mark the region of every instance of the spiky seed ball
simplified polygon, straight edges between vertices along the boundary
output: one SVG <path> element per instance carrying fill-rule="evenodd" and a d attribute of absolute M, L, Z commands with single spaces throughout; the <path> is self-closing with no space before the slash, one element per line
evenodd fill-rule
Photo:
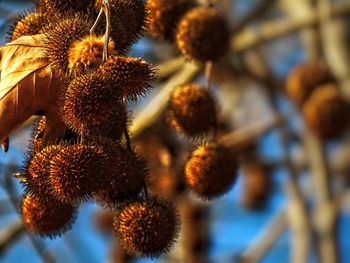
<path fill-rule="evenodd" d="M 8 36 L 9 41 L 13 41 L 23 36 L 29 36 L 43 33 L 44 26 L 46 22 L 46 16 L 43 14 L 39 12 L 25 12 L 21 14 L 15 19 L 13 26 L 10 29 L 8 33 L 9 37 Z"/>
<path fill-rule="evenodd" d="M 200 136 L 209 132 L 216 127 L 217 121 L 215 102 L 208 90 L 194 83 L 190 83 L 178 87 L 173 93 L 170 98 L 167 113 L 168 122 L 175 128 L 177 132 L 182 133 L 188 136 Z"/>
<path fill-rule="evenodd" d="M 93 0 L 37 0 L 36 3 L 37 8 L 46 12 L 47 15 L 53 17 L 63 16 L 68 13 L 83 13 L 81 14 L 91 13 L 91 10 L 93 6 Z"/>
<path fill-rule="evenodd" d="M 110 0 L 111 22 L 112 28 L 111 33 L 111 37 L 116 43 L 120 45 L 118 49 L 123 55 L 139 37 L 143 32 L 145 25 L 145 20 L 146 12 L 145 5 L 143 0 Z M 97 11 L 102 7 L 103 0 L 96 0 L 95 7 Z M 124 33 L 119 32 L 120 24 L 124 29 Z M 104 26 L 100 29 L 104 30 Z"/>
<path fill-rule="evenodd" d="M 80 75 L 87 72 L 99 67 L 102 62 L 103 53 L 104 49 L 104 43 L 105 39 L 104 36 L 88 35 L 79 40 L 74 41 L 71 46 L 68 50 L 68 65 L 69 73 L 74 76 Z M 108 55 L 116 54 L 115 49 L 115 45 L 113 41 L 114 40 L 110 40 L 108 46 Z"/>
<path fill-rule="evenodd" d="M 297 105 L 302 106 L 316 89 L 320 86 L 329 83 L 334 83 L 335 79 L 330 69 L 326 63 L 322 61 L 311 61 L 298 65 L 291 70 L 286 81 L 286 93 Z"/>
<path fill-rule="evenodd" d="M 336 85 L 332 84 L 328 84 L 317 88 L 306 103 L 304 105 L 303 111 L 305 120 L 307 124 L 313 132 L 321 138 L 326 139 L 340 136 L 349 128 L 349 124 L 348 117 L 350 114 L 350 106 L 348 101 L 346 101 L 338 89 Z"/>
<path fill-rule="evenodd" d="M 230 33 L 228 25 L 224 18 L 214 8 L 204 7 L 197 7 L 186 13 L 180 20 L 176 30 L 176 38 L 177 46 L 180 51 L 187 59 L 201 62 L 214 61 L 219 59 L 229 51 Z"/>
<path fill-rule="evenodd" d="M 110 163 L 106 154 L 100 147 L 81 144 L 74 144 L 66 147 L 56 154 L 50 162 L 50 176 L 49 180 L 56 198 L 64 202 L 71 203 L 76 203 L 80 201 L 85 200 L 91 196 L 93 192 L 101 189 L 105 185 L 109 175 L 111 174 L 110 167 Z"/>
<path fill-rule="evenodd" d="M 200 146 L 192 152 L 190 157 L 185 166 L 185 178 L 187 186 L 191 190 L 197 195 L 202 198 L 209 199 L 220 196 L 228 191 L 236 180 L 238 167 L 237 162 L 231 150 L 216 143 L 211 143 Z"/>
<path fill-rule="evenodd" d="M 48 197 L 42 198 L 32 193 L 28 193 L 24 198 L 22 202 L 21 209 L 21 213 L 23 217 L 23 221 L 27 229 L 35 233 L 45 237 L 53 237 L 61 235 L 64 232 L 70 229 L 76 217 L 76 208 L 70 204 L 63 203 L 55 199 L 47 198 Z"/>
<path fill-rule="evenodd" d="M 114 82 L 117 89 L 120 89 L 122 93 L 124 98 L 131 100 L 137 100 L 138 97 L 144 95 L 151 87 L 151 83 L 155 78 L 155 70 L 153 66 L 140 58 L 135 58 L 119 56 L 110 56 L 106 62 L 102 64 L 99 70 L 101 76 Z"/>
<path fill-rule="evenodd" d="M 50 162 L 57 153 L 63 149 L 66 145 L 50 145 L 38 152 L 31 158 L 28 161 L 23 170 L 23 174 L 25 175 L 25 184 L 26 190 L 37 194 L 44 197 L 50 193 L 49 174 L 50 176 Z"/>
<path fill-rule="evenodd" d="M 93 72 L 88 74 L 82 75 L 75 78 L 70 82 L 63 99 L 62 114 L 63 119 L 67 126 L 80 134 L 97 135 L 116 138 L 120 138 L 124 131 L 126 123 L 127 115 L 125 106 L 121 99 L 122 98 L 120 92 L 114 85 L 113 81 L 104 79 L 99 72 Z"/>
<path fill-rule="evenodd" d="M 170 1 L 166 0 L 148 0 L 147 3 L 148 16 L 147 14 L 148 30 L 149 34 L 154 38 L 162 40 L 173 40 L 175 32 L 174 32 L 181 17 L 188 11 L 196 6 L 195 1 L 191 0 L 174 0 Z"/>
<path fill-rule="evenodd" d="M 269 172 L 269 167 L 265 164 L 258 160 L 248 160 L 246 164 L 243 165 L 243 189 L 242 202 L 245 207 L 251 209 L 258 209 L 263 208 L 266 204 L 270 195 L 271 187 L 271 180 Z"/>
<path fill-rule="evenodd" d="M 178 235 L 180 222 L 177 210 L 170 202 L 164 200 L 152 198 L 142 202 L 135 202 L 128 205 L 116 216 L 115 227 L 118 236 L 124 246 L 128 251 L 144 257 L 156 257 L 165 252 L 169 252 Z"/>
<path fill-rule="evenodd" d="M 109 150 L 105 150 L 108 154 L 113 164 L 113 176 L 109 179 L 108 183 L 105 187 L 94 194 L 94 199 L 102 205 L 109 207 L 117 207 L 122 203 L 127 201 L 134 200 L 139 196 L 147 180 L 148 172 L 147 166 L 145 160 L 138 156 L 136 153 L 132 152 L 120 145 Z"/>
<path fill-rule="evenodd" d="M 69 51 L 72 46 L 74 42 L 78 41 L 89 35 L 89 31 L 93 23 L 90 19 L 84 16 L 80 15 L 72 15 L 67 18 L 50 23 L 45 32 L 46 37 L 45 40 L 46 54 L 50 62 L 50 64 L 53 70 L 58 76 L 65 77 L 69 77 Z"/>

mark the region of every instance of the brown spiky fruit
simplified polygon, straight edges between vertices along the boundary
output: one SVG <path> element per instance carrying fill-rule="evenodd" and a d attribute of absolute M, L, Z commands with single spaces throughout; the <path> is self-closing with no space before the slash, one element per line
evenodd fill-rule
<path fill-rule="evenodd" d="M 81 39 L 73 42 L 71 46 L 68 50 L 68 69 L 70 75 L 77 76 L 90 71 L 93 69 L 97 68 L 102 64 L 102 60 L 104 48 L 104 43 L 105 39 L 104 36 L 88 35 Z M 108 46 L 108 55 L 116 54 L 115 47 L 115 43 L 110 39 Z"/>
<path fill-rule="evenodd" d="M 94 194 L 94 199 L 101 205 L 109 207 L 115 207 L 124 202 L 137 199 L 146 184 L 148 173 L 146 162 L 135 153 L 120 145 L 113 143 L 109 143 L 109 145 L 103 144 L 105 150 L 113 163 L 113 176 L 109 179 L 108 183 L 105 187 Z"/>
<path fill-rule="evenodd" d="M 189 189 L 198 196 L 207 199 L 215 198 L 227 192 L 232 186 L 236 180 L 238 165 L 233 152 L 229 149 L 216 143 L 211 143 L 202 145 L 197 148 L 191 153 L 190 157 L 185 166 L 185 170 L 184 171 L 186 183 Z"/>
<path fill-rule="evenodd" d="M 342 95 L 335 84 L 329 84 L 317 88 L 306 103 L 304 104 L 303 111 L 304 117 L 307 124 L 313 132 L 321 138 L 326 139 L 337 137 L 341 136 L 349 127 L 348 117 L 350 113 L 350 107 L 349 103 Z"/>
<path fill-rule="evenodd" d="M 64 202 L 71 203 L 76 203 L 87 199 L 92 196 L 93 192 L 100 190 L 105 185 L 111 175 L 111 163 L 110 163 L 106 153 L 100 147 L 93 145 L 76 144 L 65 147 L 54 156 L 50 163 L 50 176 L 49 180 L 54 194 L 56 198 Z"/>
<path fill-rule="evenodd" d="M 124 103 L 122 102 L 121 91 L 116 88 L 113 81 L 104 79 L 102 75 L 97 72 L 91 72 L 91 73 L 79 76 L 73 79 L 70 83 L 64 95 L 62 109 L 62 117 L 67 126 L 79 134 L 96 135 L 119 139 L 125 130 L 127 118 L 126 108 Z"/>
<path fill-rule="evenodd" d="M 24 183 L 27 192 L 29 191 L 37 194 L 44 197 L 50 193 L 49 174 L 50 176 L 50 162 L 57 153 L 63 149 L 66 145 L 51 145 L 46 147 L 40 151 L 34 154 L 34 156 L 28 160 L 26 165 L 24 166 L 23 173 L 21 173 L 25 175 L 25 179 Z"/>
<path fill-rule="evenodd" d="M 201 62 L 216 61 L 228 52 L 230 40 L 230 31 L 227 22 L 220 13 L 213 8 L 207 7 L 197 7 L 186 13 L 180 20 L 176 30 L 176 40 L 177 46 L 183 56 L 190 60 Z"/>
<path fill-rule="evenodd" d="M 21 207 L 21 212 L 23 219 L 23 221 L 27 229 L 34 233 L 38 234 L 45 237 L 53 237 L 58 236 L 70 229 L 75 219 L 76 215 L 76 208 L 69 204 L 63 203 L 55 199 L 47 198 L 48 197 L 42 198 L 32 193 L 28 193 L 23 199 Z"/>
<path fill-rule="evenodd" d="M 173 40 L 175 36 L 175 30 L 178 23 L 181 17 L 188 11 L 196 6 L 195 1 L 191 0 L 171 0 L 173 1 L 165 0 L 147 0 L 147 7 L 148 13 L 147 17 L 148 27 L 148 31 L 151 37 L 162 40 Z"/>
<path fill-rule="evenodd" d="M 297 105 L 302 106 L 311 95 L 315 89 L 322 85 L 329 83 L 334 83 L 335 79 L 328 65 L 323 61 L 311 61 L 298 65 L 291 70 L 286 81 L 286 93 Z"/>
<path fill-rule="evenodd" d="M 271 183 L 272 185 L 270 174 L 270 168 L 265 164 L 258 160 L 248 160 L 243 166 L 243 191 L 242 202 L 245 207 L 249 209 L 259 209 L 264 208 L 267 202 L 270 195 L 271 189 Z"/>
<path fill-rule="evenodd" d="M 145 18 L 146 14 L 145 4 L 143 0 L 110 0 L 111 26 L 111 37 L 115 42 L 117 46 L 116 48 L 121 54 L 125 54 L 129 50 L 131 46 L 140 36 L 143 32 L 146 24 Z M 95 5 L 96 10 L 98 10 L 102 7 L 103 0 L 96 0 Z M 99 30 L 99 32 L 104 31 L 105 27 L 104 21 Z"/>
<path fill-rule="evenodd" d="M 23 36 L 29 36 L 43 33 L 44 28 L 47 21 L 45 15 L 39 12 L 25 12 L 21 14 L 15 19 L 13 26 L 10 29 L 8 33 L 8 38 L 10 42 L 15 40 Z"/>
<path fill-rule="evenodd" d="M 176 89 L 171 96 L 170 99 L 167 112 L 167 117 L 168 121 L 176 130 L 178 132 L 191 137 L 205 135 L 216 128 L 217 122 L 216 108 L 214 100 L 207 89 L 194 83 L 190 83 L 181 86 Z"/>
<path fill-rule="evenodd" d="M 93 25 L 93 21 L 86 17 L 81 15 L 72 15 L 67 18 L 62 19 L 55 22 L 51 22 L 48 26 L 45 32 L 45 42 L 46 54 L 48 58 L 53 71 L 59 76 L 63 77 L 67 77 L 71 74 L 68 73 L 73 70 L 69 68 L 69 55 L 70 49 L 74 43 L 76 43 L 85 37 L 89 35 L 89 31 L 92 25 Z"/>
<path fill-rule="evenodd" d="M 106 62 L 102 64 L 99 70 L 101 76 L 110 81 L 113 81 L 116 89 L 120 89 L 123 97 L 129 100 L 137 100 L 138 97 L 144 95 L 148 92 L 151 87 L 151 83 L 155 78 L 155 70 L 153 66 L 140 58 L 135 58 L 119 56 L 110 56 Z"/>
<path fill-rule="evenodd" d="M 120 213 L 116 216 L 115 227 L 118 237 L 123 243 L 124 247 L 129 251 L 143 257 L 156 257 L 165 252 L 169 252 L 178 235 L 180 222 L 177 210 L 170 202 L 159 199 L 152 198 L 145 201 L 131 203 L 125 206 Z"/>
<path fill-rule="evenodd" d="M 37 0 L 36 5 L 39 10 L 43 10 L 49 17 L 57 17 L 66 15 L 68 13 L 80 13 L 84 14 L 88 13 L 92 13 L 93 4 L 94 0 Z"/>

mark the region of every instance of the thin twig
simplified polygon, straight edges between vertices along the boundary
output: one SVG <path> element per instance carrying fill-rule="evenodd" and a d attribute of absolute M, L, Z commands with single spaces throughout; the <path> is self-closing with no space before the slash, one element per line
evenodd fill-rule
<path fill-rule="evenodd" d="M 231 48 L 236 52 L 244 51 L 252 48 L 256 46 L 278 38 L 283 37 L 298 31 L 306 27 L 309 27 L 317 24 L 319 20 L 319 16 L 316 12 L 310 16 L 303 19 L 279 19 L 274 21 L 264 22 L 257 27 L 247 29 L 236 35 L 232 35 Z M 333 5 L 330 11 L 332 16 L 335 17 L 349 15 L 350 11 L 350 2 L 346 1 L 345 1 L 334 4 Z"/>
<path fill-rule="evenodd" d="M 283 208 L 275 214 L 272 219 L 269 220 L 268 224 L 264 227 L 262 231 L 249 247 L 240 257 L 239 263 L 255 263 L 260 262 L 264 255 L 269 251 L 276 241 L 287 228 L 287 223 L 286 210 L 287 209 Z"/>

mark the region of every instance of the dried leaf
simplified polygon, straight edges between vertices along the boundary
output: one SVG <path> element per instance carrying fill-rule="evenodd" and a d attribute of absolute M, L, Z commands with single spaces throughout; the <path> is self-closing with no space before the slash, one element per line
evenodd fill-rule
<path fill-rule="evenodd" d="M 44 112 L 47 120 L 47 124 L 43 140 L 43 145 L 50 140 L 60 140 L 63 136 L 66 128 L 59 115 L 59 107 L 57 100 L 64 86 L 63 82 L 52 71 L 45 53 L 45 48 L 42 46 L 44 35 L 36 35 L 34 36 L 25 36 L 2 47 L 1 50 L 1 60 L 0 67 L 1 71 L 0 86 L 0 142 L 4 142 L 10 133 L 17 128 L 33 115 L 39 112 Z"/>

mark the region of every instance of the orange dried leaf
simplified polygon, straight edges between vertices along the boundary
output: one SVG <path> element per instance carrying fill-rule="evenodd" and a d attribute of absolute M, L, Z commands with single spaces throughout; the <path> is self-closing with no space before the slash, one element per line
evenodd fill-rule
<path fill-rule="evenodd" d="M 47 124 L 43 140 L 44 143 L 50 140 L 59 140 L 62 138 L 66 128 L 59 115 L 59 106 L 57 102 L 60 92 L 64 86 L 62 80 L 55 76 L 52 71 L 45 53 L 45 49 L 42 44 L 44 35 L 35 35 L 33 36 L 24 36 L 2 47 L 1 48 L 1 58 L 0 67 L 1 71 L 0 84 L 0 143 L 4 142 L 11 132 L 17 128 L 33 115 L 38 112 L 44 112 L 47 120 Z"/>

